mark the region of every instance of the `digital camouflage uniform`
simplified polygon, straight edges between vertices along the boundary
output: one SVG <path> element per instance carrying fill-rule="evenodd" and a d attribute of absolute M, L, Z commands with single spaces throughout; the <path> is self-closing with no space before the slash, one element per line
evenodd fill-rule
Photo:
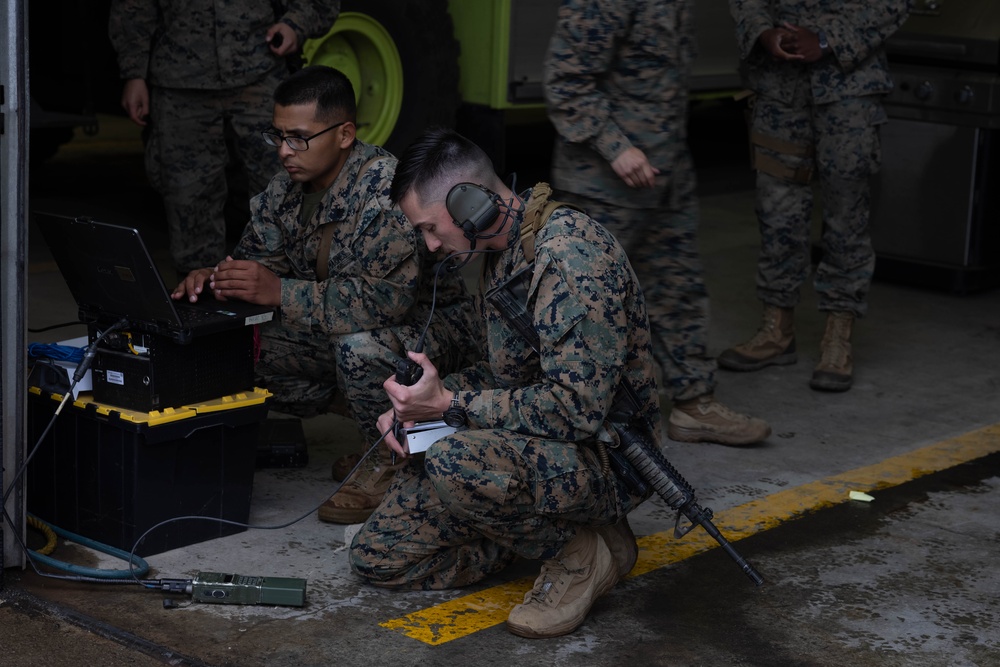
<path fill-rule="evenodd" d="M 338 393 L 371 443 L 378 439 L 377 417 L 391 406 L 382 385 L 409 348 L 413 350 L 430 314 L 435 266 L 419 235 L 388 197 L 397 160 L 383 149 L 356 140 L 349 157 L 309 221 L 300 220 L 304 191 L 283 171 L 273 177 L 266 190 L 251 200 L 251 219 L 233 253 L 233 258 L 256 260 L 282 278 L 280 317 L 261 327 L 261 349 L 256 368 L 257 381 L 274 395 L 273 409 L 305 417 L 328 411 Z M 458 369 L 477 356 L 481 328 L 475 317 L 473 302 L 459 274 L 442 271 L 438 279 L 434 316 L 425 338 L 424 351 L 444 368 Z M 324 225 L 334 224 L 327 263 L 327 279 L 317 281 L 317 259 Z"/>
<path fill-rule="evenodd" d="M 755 92 L 750 130 L 757 176 L 757 211 L 762 239 L 757 278 L 757 293 L 762 302 L 783 308 L 795 308 L 809 271 L 813 197 L 812 178 L 816 179 L 822 201 L 823 255 L 814 278 L 820 310 L 865 314 L 875 258 L 869 235 L 870 176 L 877 171 L 880 161 L 878 126 L 888 120 L 879 99 L 893 88 L 882 45 L 903 23 L 908 13 L 908 0 L 730 0 L 730 10 L 736 22 L 736 36 L 749 87 Z M 786 22 L 825 33 L 832 52 L 811 64 L 776 60 L 757 43 L 761 33 Z"/>
<path fill-rule="evenodd" d="M 469 584 L 503 568 L 516 556 L 534 559 L 553 558 L 582 525 L 605 525 L 623 517 L 643 499 L 632 494 L 613 473 L 603 475 L 593 442 L 610 430 L 606 422 L 611 400 L 622 377 L 628 377 L 639 393 L 642 414 L 658 433 L 660 413 L 651 364 L 649 333 L 642 293 L 622 248 L 604 228 L 574 209 L 558 208 L 535 239 L 536 262 L 526 304 L 540 338 L 540 358 L 487 300 L 478 299 L 486 333 L 483 362 L 445 378 L 446 386 L 459 392 L 459 401 L 468 412 L 468 428 L 434 443 L 423 456 L 414 456 L 395 478 L 383 500 L 353 540 L 350 555 L 353 570 L 374 584 L 389 587 L 437 589 Z M 500 284 L 526 263 L 520 244 L 497 255 L 487 257 L 480 294 Z"/>
<path fill-rule="evenodd" d="M 696 241 L 698 214 L 694 171 L 686 141 L 688 76 L 695 54 L 693 2 L 654 0 L 563 0 L 545 64 L 545 88 L 549 116 L 558 133 L 552 162 L 552 180 L 560 199 L 572 201 L 613 232 L 625 248 L 644 291 L 651 326 L 653 354 L 662 369 L 665 388 L 673 401 L 689 400 L 714 391 L 716 362 L 707 355 L 708 297 Z M 640 148 L 659 172 L 653 189 L 632 189 L 612 170 L 611 163 L 630 146 Z"/>
<path fill-rule="evenodd" d="M 284 60 L 274 55 L 265 41 L 266 30 L 280 19 L 296 31 L 300 46 L 306 38 L 323 35 L 332 25 L 339 12 L 339 0 L 284 0 L 285 13 L 276 17 L 271 0 L 111 0 L 109 30 L 111 40 L 117 52 L 121 79 L 145 79 L 150 93 L 150 114 L 146 144 L 146 171 L 153 186 L 163 196 L 173 264 L 180 273 L 215 264 L 226 255 L 225 221 L 223 211 L 227 197 L 226 167 L 234 160 L 246 177 L 249 197 L 261 192 L 281 166 L 275 150 L 264 143 L 259 134 L 271 126 L 274 89 L 287 71 Z M 235 155 L 227 147 L 227 142 L 235 146 Z"/>

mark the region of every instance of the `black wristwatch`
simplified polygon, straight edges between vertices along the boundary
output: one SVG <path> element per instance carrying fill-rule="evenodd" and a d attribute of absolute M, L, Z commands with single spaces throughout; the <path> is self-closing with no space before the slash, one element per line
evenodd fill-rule
<path fill-rule="evenodd" d="M 824 56 L 830 52 L 830 46 L 825 31 L 820 30 L 816 32 L 818 40 L 819 47 Z"/>
<path fill-rule="evenodd" d="M 465 409 L 461 405 L 459 401 L 459 395 L 457 390 L 453 395 L 450 407 L 443 413 L 443 421 L 449 426 L 455 428 L 459 428 L 467 424 L 467 414 Z"/>

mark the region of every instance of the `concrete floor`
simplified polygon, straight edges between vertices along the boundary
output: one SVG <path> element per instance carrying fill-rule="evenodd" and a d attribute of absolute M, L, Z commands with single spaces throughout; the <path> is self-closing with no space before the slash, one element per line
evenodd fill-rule
<path fill-rule="evenodd" d="M 858 324 L 855 339 L 856 382 L 847 394 L 814 393 L 807 386 L 823 325 L 810 289 L 805 289 L 797 323 L 800 363 L 747 374 L 720 372 L 718 395 L 727 404 L 770 420 L 774 433 L 767 441 L 749 449 L 666 442 L 665 454 L 697 490 L 700 503 L 716 511 L 716 523 L 767 580 L 757 589 L 699 529 L 680 539 L 672 538 L 673 513 L 655 498 L 632 515 L 643 552 L 634 573 L 595 606 L 588 620 L 574 635 L 534 642 L 511 636 L 501 625 L 507 609 L 530 585 L 538 564 L 524 563 L 471 589 L 436 593 L 402 593 L 371 589 L 350 574 L 345 557 L 345 527 L 320 523 L 313 514 L 289 527 L 244 532 L 147 557 L 156 577 L 191 577 L 203 571 L 308 579 L 308 600 L 304 608 L 214 605 L 177 598 L 180 608 L 164 609 L 163 594 L 134 587 L 66 583 L 8 569 L 0 599 L 0 660 L 11 665 L 49 664 L 304 665 L 356 664 L 447 665 L 470 662 L 483 665 L 845 665 L 1000 666 L 997 610 L 1000 473 L 997 374 L 1000 351 L 1000 290 L 963 296 L 879 281 L 872 287 L 870 316 Z M 753 332 L 759 313 L 752 286 L 758 239 L 753 213 L 752 182 L 745 170 L 736 114 L 720 113 L 691 137 L 702 182 L 702 250 L 712 302 L 711 351 L 716 353 Z M 69 145 L 34 177 L 33 204 L 140 226 L 164 258 L 162 218 L 144 181 L 136 138 L 127 126 L 112 121 L 103 136 Z M 352 423 L 337 415 L 305 421 L 310 461 L 308 467 L 257 470 L 249 519 L 257 527 L 279 526 L 317 506 L 333 489 L 328 466 L 337 455 L 358 448 L 361 438 Z M 32 236 L 29 327 L 74 319 L 75 309 L 40 240 Z M 120 567 L 120 563 L 65 542 L 54 556 L 83 565 Z M 851 490 L 870 493 L 873 502 L 848 501 Z M 31 340 L 58 340 L 67 332 L 34 334 Z"/>

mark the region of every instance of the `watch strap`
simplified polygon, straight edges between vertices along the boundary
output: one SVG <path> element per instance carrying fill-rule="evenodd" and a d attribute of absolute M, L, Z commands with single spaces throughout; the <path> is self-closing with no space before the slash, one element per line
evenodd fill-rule
<path fill-rule="evenodd" d="M 442 417 L 444 422 L 449 426 L 455 428 L 459 428 L 467 424 L 467 415 L 466 410 L 462 406 L 459 399 L 459 393 L 455 391 L 450 405 L 445 411 Z"/>
<path fill-rule="evenodd" d="M 818 30 L 816 34 L 818 39 L 820 50 L 825 54 L 830 52 L 830 48 L 826 33 L 822 30 Z"/>

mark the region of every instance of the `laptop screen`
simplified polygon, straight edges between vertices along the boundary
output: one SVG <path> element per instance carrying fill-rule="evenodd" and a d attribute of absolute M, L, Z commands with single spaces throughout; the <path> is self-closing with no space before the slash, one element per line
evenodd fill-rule
<path fill-rule="evenodd" d="M 59 268 L 83 316 L 97 320 L 126 318 L 132 323 L 181 328 L 181 321 L 160 275 L 137 229 L 79 218 L 42 213 L 37 213 L 36 220 Z"/>

